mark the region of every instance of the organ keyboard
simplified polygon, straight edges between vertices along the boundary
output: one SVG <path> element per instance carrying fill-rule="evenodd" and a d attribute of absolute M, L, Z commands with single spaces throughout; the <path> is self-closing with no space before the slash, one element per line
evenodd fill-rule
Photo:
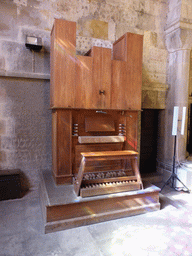
<path fill-rule="evenodd" d="M 77 196 L 86 197 L 98 195 L 108 194 L 127 191 L 143 189 L 143 186 L 140 175 L 137 165 L 137 157 L 138 153 L 134 151 L 128 150 L 121 151 L 113 151 L 91 152 L 81 152 L 81 161 L 78 173 L 74 179 L 74 189 L 77 195 Z M 117 170 L 102 170 L 98 172 L 90 171 L 88 167 L 89 163 L 93 164 L 93 162 L 97 163 L 101 161 L 115 161 L 121 160 L 122 164 L 122 168 Z"/>

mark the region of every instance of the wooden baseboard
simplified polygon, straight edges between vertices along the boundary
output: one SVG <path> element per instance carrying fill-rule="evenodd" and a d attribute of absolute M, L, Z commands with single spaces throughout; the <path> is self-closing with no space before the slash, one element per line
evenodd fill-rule
<path fill-rule="evenodd" d="M 58 185 L 67 184 L 65 185 L 69 184 L 72 184 L 73 182 L 73 176 L 72 175 L 60 176 L 56 176 L 54 172 L 53 174 L 53 178 L 54 178 L 56 184 Z"/>

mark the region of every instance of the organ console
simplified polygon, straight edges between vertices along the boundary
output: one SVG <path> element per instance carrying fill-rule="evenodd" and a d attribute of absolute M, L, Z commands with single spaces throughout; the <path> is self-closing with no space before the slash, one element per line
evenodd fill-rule
<path fill-rule="evenodd" d="M 137 164 L 137 159 L 138 153 L 134 150 L 137 144 L 134 140 L 137 133 L 132 133 L 132 139 L 130 131 L 137 127 L 131 127 L 133 124 L 129 122 L 130 116 L 130 112 L 114 111 L 109 110 L 104 113 L 89 110 L 73 111 L 73 118 L 74 122 L 73 127 L 74 132 L 73 135 L 73 146 L 72 150 L 74 153 L 74 168 L 73 166 L 74 173 L 74 177 L 73 181 L 76 194 L 83 197 L 135 190 L 142 189 L 142 184 Z M 130 151 L 130 144 L 134 145 Z M 133 118 L 135 113 L 131 113 Z M 127 130 L 127 125 L 129 126 Z"/>
<path fill-rule="evenodd" d="M 41 183 L 41 199 L 45 221 L 45 233 L 51 232 L 134 215 L 160 209 L 159 198 L 159 189 L 152 186 L 143 187 L 137 163 L 138 154 L 137 150 L 138 134 L 138 117 L 141 107 L 142 59 L 143 36 L 130 33 L 124 35 L 113 44 L 113 50 L 95 46 L 84 56 L 76 55 L 76 23 L 56 18 L 51 34 L 51 81 L 50 85 L 52 117 L 52 142 L 53 176 L 56 184 L 61 186 L 52 185 L 52 180 L 45 176 Z"/>
<path fill-rule="evenodd" d="M 141 108 L 142 54 L 143 36 L 130 33 L 124 35 L 113 44 L 113 55 L 111 49 L 93 46 L 91 50 L 84 56 L 79 56 L 75 54 L 76 40 L 76 23 L 63 20 L 56 19 L 53 28 L 51 35 L 51 82 L 51 105 L 53 112 L 52 124 L 53 130 L 52 134 L 53 142 L 53 172 L 56 183 L 61 184 L 73 183 L 76 194 L 83 197 L 90 196 L 142 189 L 143 187 L 137 165 L 137 146 L 138 114 Z"/>

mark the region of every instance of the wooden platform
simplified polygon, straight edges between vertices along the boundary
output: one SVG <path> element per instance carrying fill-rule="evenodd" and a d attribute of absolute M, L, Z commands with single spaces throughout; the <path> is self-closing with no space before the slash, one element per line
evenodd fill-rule
<path fill-rule="evenodd" d="M 46 172 L 40 173 L 41 178 L 40 187 L 40 196 L 43 215 L 45 225 L 45 233 L 55 232 L 58 231 L 77 227 L 125 217 L 136 215 L 153 211 L 160 209 L 159 196 L 160 189 L 155 186 L 144 184 L 144 189 L 135 191 L 124 192 L 106 195 L 97 196 L 86 198 L 77 197 L 74 191 L 73 185 L 62 185 L 56 186 L 50 172 Z"/>

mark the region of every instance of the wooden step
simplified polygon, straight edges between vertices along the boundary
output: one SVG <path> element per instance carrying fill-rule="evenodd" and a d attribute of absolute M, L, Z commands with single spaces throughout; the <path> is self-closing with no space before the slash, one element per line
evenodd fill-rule
<path fill-rule="evenodd" d="M 133 191 L 111 194 L 110 197 L 107 195 L 97 196 L 85 198 L 77 197 L 74 192 L 72 185 L 64 185 L 56 186 L 50 172 L 39 173 L 41 177 L 40 188 L 40 196 L 42 209 L 44 220 L 45 233 L 49 233 L 72 228 L 91 224 L 140 214 L 158 210 L 160 209 L 159 196 L 160 189 L 155 186 L 148 184 L 144 185 L 144 189 L 142 190 Z"/>

